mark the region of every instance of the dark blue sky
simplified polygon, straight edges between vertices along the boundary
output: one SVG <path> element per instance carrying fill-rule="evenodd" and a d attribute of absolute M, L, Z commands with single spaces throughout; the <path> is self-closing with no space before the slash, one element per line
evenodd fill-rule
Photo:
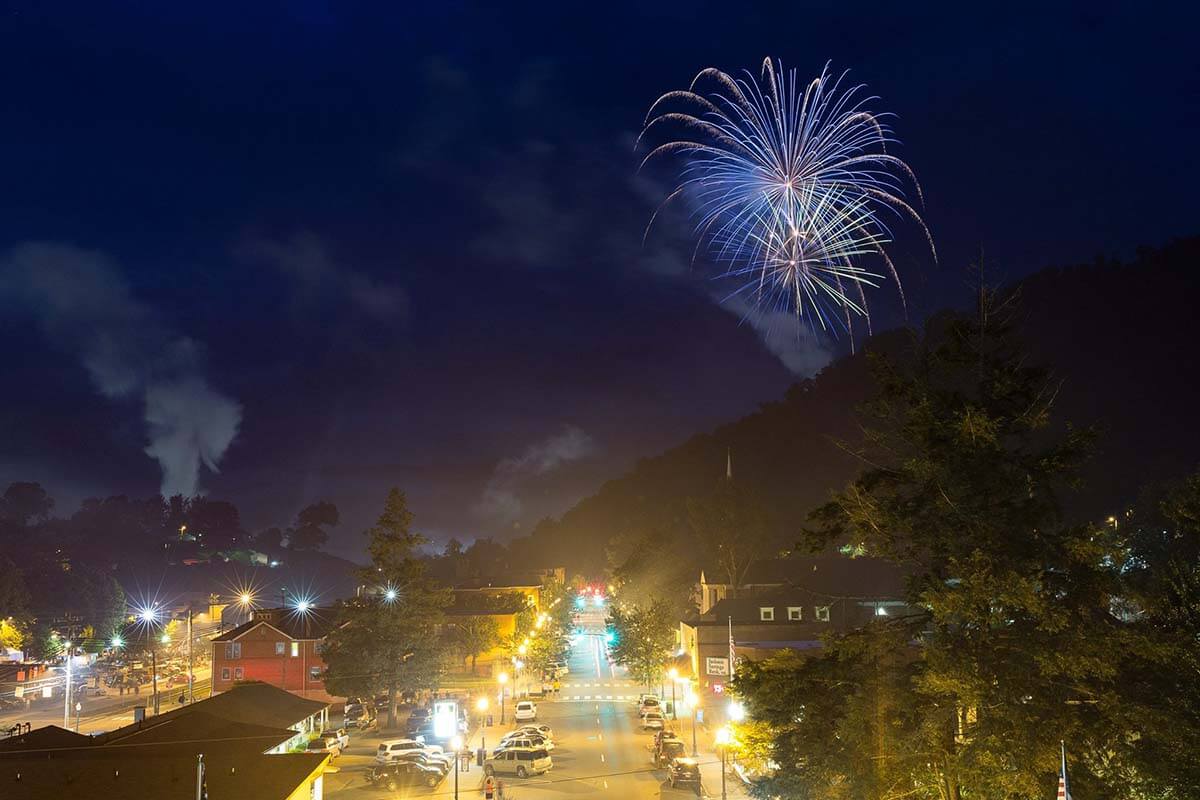
<path fill-rule="evenodd" d="M 4 79 L 0 151 L 0 337 L 7 355 L 0 367 L 0 480 L 40 479 L 69 507 L 85 494 L 154 492 L 160 465 L 145 454 L 151 388 L 201 377 L 208 390 L 160 398 L 164 414 L 196 412 L 215 428 L 223 418 L 203 403 L 219 395 L 240 406 L 240 426 L 216 473 L 200 477 L 209 493 L 237 500 L 250 527 L 282 522 L 308 501 L 328 496 L 348 519 L 337 546 L 349 553 L 391 483 L 409 489 L 420 521 L 442 536 L 525 530 L 643 456 L 757 407 L 846 347 L 846 342 L 764 340 L 735 313 L 715 304 L 706 272 L 689 269 L 690 242 L 676 219 L 640 239 L 662 187 L 637 171 L 632 141 L 651 102 L 707 66 L 753 69 L 768 54 L 814 76 L 827 60 L 879 94 L 921 182 L 940 264 L 902 237 L 894 251 L 914 317 L 964 297 L 965 265 L 982 245 L 999 278 L 1012 279 L 1050 264 L 1085 261 L 1195 232 L 1199 80 L 1192 19 L 1146 4 L 742 4 L 480 4 L 312 3 L 120 4 L 11 2 L 0 19 L 0 66 Z M 97 353 L 139 374 L 138 389 L 99 391 Z M 877 321 L 899 319 L 892 292 L 879 291 Z M 30 256 L 26 242 L 50 243 Z"/>

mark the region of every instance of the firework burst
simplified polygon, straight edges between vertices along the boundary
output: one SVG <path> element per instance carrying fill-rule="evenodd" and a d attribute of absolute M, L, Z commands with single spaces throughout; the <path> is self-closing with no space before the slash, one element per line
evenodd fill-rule
<path fill-rule="evenodd" d="M 884 276 L 861 267 L 863 260 L 876 259 L 904 297 L 899 277 L 883 246 L 892 240 L 888 218 L 906 218 L 918 224 L 936 257 L 930 233 L 906 195 L 910 190 L 921 203 L 920 188 L 908 164 L 886 151 L 893 138 L 885 114 L 872 112 L 862 86 L 843 87 L 844 74 L 835 78 L 825 69 L 819 77 L 802 87 L 794 71 L 766 59 L 758 81 L 749 73 L 739 79 L 712 68 L 699 72 L 688 89 L 665 93 L 650 107 L 639 142 L 669 131 L 668 140 L 651 148 L 642 163 L 673 155 L 683 157 L 679 182 L 663 203 L 686 194 L 697 203 L 697 250 L 707 243 L 717 260 L 726 265 L 725 275 L 740 280 L 731 295 L 742 295 L 756 307 L 774 311 L 786 309 L 824 331 L 851 330 L 854 315 L 869 319 L 864 287 L 877 287 Z"/>

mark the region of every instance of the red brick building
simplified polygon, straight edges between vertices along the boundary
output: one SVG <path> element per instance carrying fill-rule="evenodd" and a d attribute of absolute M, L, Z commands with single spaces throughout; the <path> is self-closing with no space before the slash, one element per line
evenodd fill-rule
<path fill-rule="evenodd" d="M 333 699 L 325 692 L 323 674 L 326 666 L 321 654 L 325 637 L 336 624 L 335 609 L 312 608 L 302 613 L 295 609 L 262 609 L 254 612 L 251 620 L 219 636 L 212 640 L 212 677 L 214 693 L 227 691 L 240 681 L 259 681 L 307 697 L 328 701 Z"/>

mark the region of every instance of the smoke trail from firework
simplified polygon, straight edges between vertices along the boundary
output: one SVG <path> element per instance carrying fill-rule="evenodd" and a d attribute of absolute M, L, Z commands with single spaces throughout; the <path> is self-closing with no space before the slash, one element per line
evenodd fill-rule
<path fill-rule="evenodd" d="M 805 87 L 799 84 L 795 73 L 768 59 L 763 62 L 760 82 L 748 73 L 741 79 L 711 68 L 699 72 L 688 89 L 665 93 L 650 107 L 640 141 L 667 129 L 675 135 L 651 149 L 643 162 L 675 154 L 683 157 L 680 181 L 663 203 L 686 194 L 698 204 L 699 243 L 709 245 L 718 261 L 727 264 L 726 276 L 742 279 L 733 293 L 768 311 L 788 309 L 821 330 L 852 329 L 853 315 L 869 318 L 864 287 L 875 287 L 883 277 L 859 266 L 866 257 L 878 260 L 904 296 L 898 274 L 883 247 L 893 238 L 884 215 L 913 220 L 924 233 L 933 252 L 933 241 L 918 212 L 905 197 L 909 187 L 920 201 L 920 189 L 908 164 L 886 151 L 894 140 L 886 121 L 890 115 L 873 113 L 866 106 L 876 98 L 864 95 L 861 86 L 841 87 L 845 74 L 834 79 L 827 70 Z"/>

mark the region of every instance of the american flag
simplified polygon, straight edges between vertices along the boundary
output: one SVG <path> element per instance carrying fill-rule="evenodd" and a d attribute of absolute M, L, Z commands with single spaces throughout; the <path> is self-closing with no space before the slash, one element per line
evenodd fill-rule
<path fill-rule="evenodd" d="M 1057 796 L 1058 800 L 1071 800 L 1065 757 L 1065 744 L 1060 741 L 1061 753 L 1061 764 L 1058 785 Z"/>

